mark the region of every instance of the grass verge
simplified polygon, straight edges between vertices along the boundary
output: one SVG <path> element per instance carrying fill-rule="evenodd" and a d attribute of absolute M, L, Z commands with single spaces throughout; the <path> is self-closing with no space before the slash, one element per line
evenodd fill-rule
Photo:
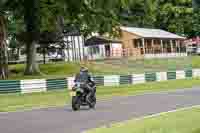
<path fill-rule="evenodd" d="M 63 90 L 50 91 L 48 92 L 41 93 L 21 94 L 4 94 L 0 95 L 0 112 L 18 111 L 20 110 L 36 108 L 40 108 L 52 106 L 62 106 L 70 102 L 70 98 L 68 94 L 68 91 L 63 89 Z M 176 80 L 161 82 L 148 83 L 144 84 L 132 85 L 125 85 L 114 87 L 98 87 L 97 90 L 97 96 L 99 99 L 110 98 L 114 96 L 124 96 L 142 94 L 150 92 L 154 92 L 167 91 L 179 89 L 184 88 L 190 88 L 194 86 L 199 86 L 200 84 L 200 79 L 187 79 L 183 80 Z"/>
<path fill-rule="evenodd" d="M 114 74 L 114 75 L 138 73 L 151 72 L 167 71 L 173 69 L 182 70 L 190 66 L 193 68 L 200 68 L 200 57 L 198 56 L 191 56 L 193 57 L 188 56 L 188 57 L 181 58 L 159 59 L 152 59 L 136 60 L 127 58 L 117 59 L 113 59 L 94 61 L 78 63 L 73 63 L 59 62 L 47 64 L 40 64 L 39 66 L 42 73 L 42 75 L 24 76 L 23 73 L 25 68 L 25 64 L 11 65 L 10 64 L 9 68 L 11 71 L 9 79 L 22 79 L 43 78 L 59 78 L 63 77 L 72 76 L 79 71 L 81 65 L 88 67 L 90 71 L 93 75 L 110 75 Z"/>
<path fill-rule="evenodd" d="M 173 113 L 169 113 L 161 115 L 156 117 L 146 118 L 139 120 L 133 120 L 135 119 L 122 123 L 114 124 L 109 127 L 110 128 L 104 127 L 100 128 L 89 131 L 86 133 L 123 133 L 121 132 L 128 133 L 200 133 L 200 126 L 199 128 L 200 119 L 199 114 L 200 116 L 200 107 L 195 107 L 193 108 L 175 112 Z"/>

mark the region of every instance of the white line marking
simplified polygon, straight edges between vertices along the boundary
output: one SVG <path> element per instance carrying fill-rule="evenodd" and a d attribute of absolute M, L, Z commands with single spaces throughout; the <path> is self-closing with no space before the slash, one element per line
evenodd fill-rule
<path fill-rule="evenodd" d="M 140 121 L 146 119 L 157 117 L 165 115 L 171 113 L 180 112 L 178 111 L 183 111 L 195 108 L 200 108 L 200 105 L 194 105 L 192 106 L 186 107 L 173 110 L 159 113 L 154 114 L 145 116 L 143 117 L 132 119 L 131 120 L 132 121 Z M 112 125 L 117 125 L 115 124 L 119 125 L 123 125 L 127 123 L 125 122 L 129 122 L 130 120 L 127 120 L 122 122 L 117 123 L 113 123 L 106 125 L 103 126 L 105 127 L 109 127 L 107 128 L 112 127 Z"/>
<path fill-rule="evenodd" d="M 194 106 L 186 107 L 182 108 L 169 111 L 163 112 L 156 114 L 151 115 L 142 117 L 137 119 L 132 119 L 137 121 L 145 119 L 150 118 L 156 117 L 164 115 L 171 113 L 182 111 L 183 111 L 195 108 L 200 108 L 200 105 L 192 105 Z"/>
<path fill-rule="evenodd" d="M 193 106 L 181 108 L 169 111 L 158 113 L 152 115 L 148 115 L 143 117 L 132 119 L 131 120 L 132 121 L 138 121 L 150 118 L 158 117 L 164 115 L 171 113 L 182 111 L 183 111 L 195 108 L 200 108 L 200 105 L 193 105 Z M 109 124 L 99 127 L 99 128 L 104 127 L 105 128 L 109 128 L 113 126 L 111 125 L 117 125 L 121 126 L 125 124 L 130 121 L 130 120 L 127 120 L 122 122 L 117 123 L 113 123 Z M 85 131 L 80 132 L 82 133 L 86 133 L 90 130 L 92 129 L 89 129 Z"/>

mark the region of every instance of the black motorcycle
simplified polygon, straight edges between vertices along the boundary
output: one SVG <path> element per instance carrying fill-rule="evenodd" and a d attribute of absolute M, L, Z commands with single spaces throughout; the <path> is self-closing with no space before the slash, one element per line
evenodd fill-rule
<path fill-rule="evenodd" d="M 85 92 L 85 91 L 82 86 L 84 86 L 84 83 L 76 82 L 70 93 L 70 95 L 72 98 L 72 109 L 75 111 L 79 110 L 81 106 L 89 106 L 91 108 L 95 108 L 96 102 L 96 93 L 95 95 L 96 90 L 96 86 L 94 86 L 95 90 L 94 88 L 95 91 L 93 95 L 88 95 L 88 92 Z"/>

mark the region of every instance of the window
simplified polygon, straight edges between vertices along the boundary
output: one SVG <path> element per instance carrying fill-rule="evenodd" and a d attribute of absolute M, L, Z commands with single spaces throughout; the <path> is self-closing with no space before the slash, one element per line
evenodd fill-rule
<path fill-rule="evenodd" d="M 100 49 L 99 46 L 93 46 L 89 48 L 89 53 L 92 54 L 99 54 L 100 53 Z"/>
<path fill-rule="evenodd" d="M 138 41 L 135 39 L 133 39 L 133 44 L 134 48 L 138 48 Z"/>
<path fill-rule="evenodd" d="M 99 54 L 100 52 L 99 46 L 94 46 L 93 49 L 93 53 L 95 54 Z"/>

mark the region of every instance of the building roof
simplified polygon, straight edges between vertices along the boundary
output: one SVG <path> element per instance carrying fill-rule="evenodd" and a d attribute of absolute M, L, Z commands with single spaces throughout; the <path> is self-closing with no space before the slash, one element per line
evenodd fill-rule
<path fill-rule="evenodd" d="M 127 27 L 121 27 L 121 30 L 131 33 L 132 33 L 141 37 L 142 38 L 154 38 L 169 39 L 185 39 L 184 37 L 177 35 L 173 33 L 168 32 L 160 29 L 153 29 L 143 28 Z"/>
<path fill-rule="evenodd" d="M 184 41 L 186 44 L 196 44 L 200 45 L 200 37 L 196 36 L 198 37 L 194 37 Z"/>
<path fill-rule="evenodd" d="M 65 26 L 63 32 L 65 36 L 81 36 L 80 29 L 78 27 L 72 26 Z"/>
<path fill-rule="evenodd" d="M 85 45 L 86 46 L 101 45 L 103 45 L 113 43 L 121 43 L 121 41 L 109 39 L 104 37 L 96 36 L 94 36 L 86 40 Z"/>

